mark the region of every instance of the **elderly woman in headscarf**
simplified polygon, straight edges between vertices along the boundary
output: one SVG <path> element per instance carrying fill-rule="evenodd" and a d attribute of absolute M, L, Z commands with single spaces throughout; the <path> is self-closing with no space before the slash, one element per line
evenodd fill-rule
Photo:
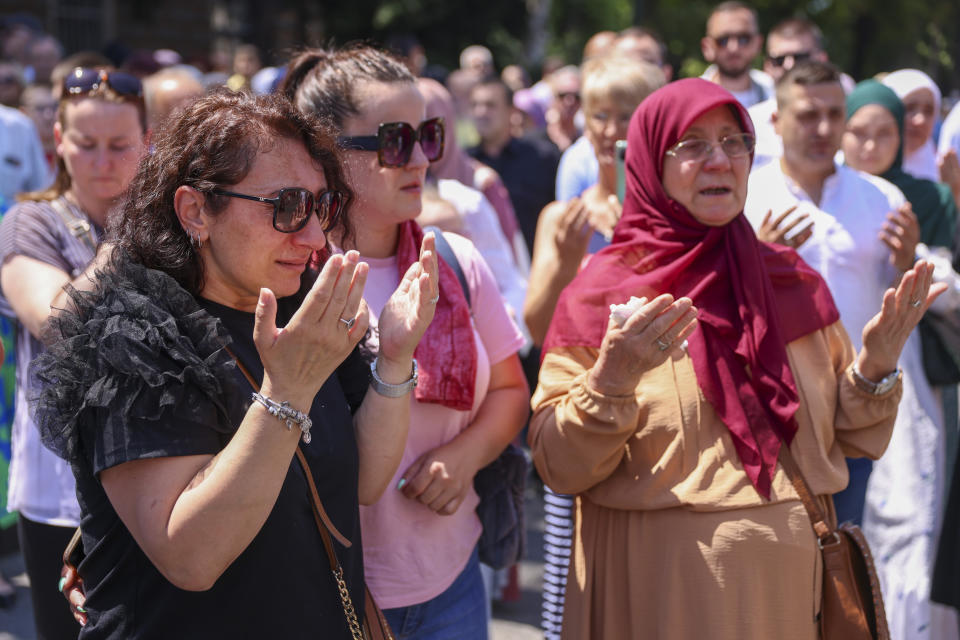
<path fill-rule="evenodd" d="M 940 179 L 935 142 L 933 138 L 934 126 L 940 114 L 942 97 L 939 87 L 926 73 L 915 69 L 902 69 L 892 72 L 883 78 L 882 83 L 891 89 L 903 103 L 905 110 L 903 144 L 903 170 L 910 175 L 936 181 Z"/>
<path fill-rule="evenodd" d="M 874 465 L 866 495 L 864 530 L 874 550 L 878 572 L 888 603 L 886 610 L 893 636 L 915 639 L 957 637 L 955 613 L 931 604 L 929 596 L 937 539 L 940 534 L 946 482 L 952 472 L 947 463 L 956 444 L 956 418 L 947 424 L 946 416 L 956 416 L 956 385 L 946 385 L 949 373 L 939 353 L 945 350 L 930 322 L 920 326 L 925 374 L 913 375 L 909 357 L 902 358 L 909 380 L 912 375 L 913 393 L 904 393 L 898 422 L 887 454 Z M 847 165 L 885 179 L 899 187 L 914 210 L 920 227 L 920 242 L 915 252 L 936 266 L 934 280 L 949 283 L 948 292 L 934 303 L 934 311 L 957 318 L 960 307 L 960 276 L 951 267 L 949 251 L 953 242 L 957 211 L 952 194 L 946 185 L 910 175 L 901 168 L 904 144 L 904 105 L 892 89 L 872 79 L 859 83 L 847 99 L 847 127 L 841 143 Z M 907 344 L 906 351 L 921 349 L 919 343 Z M 919 352 L 911 361 L 920 363 Z M 945 247 L 947 251 L 937 252 L 936 247 Z M 953 628 L 948 636 L 943 630 Z"/>
<path fill-rule="evenodd" d="M 863 329 L 863 349 L 856 355 L 824 281 L 790 249 L 760 243 L 742 213 L 753 146 L 752 124 L 745 110 L 723 88 L 697 78 L 669 84 L 645 99 L 629 124 L 624 209 L 610 246 L 598 253 L 562 294 L 547 339 L 530 432 L 534 461 L 545 482 L 558 492 L 577 494 L 575 533 L 563 628 L 563 638 L 818 638 L 821 562 L 816 535 L 782 463 L 787 448 L 830 518 L 834 518 L 830 496 L 848 481 L 844 456 L 880 456 L 890 437 L 901 387 L 896 361 L 909 332 L 941 289 L 930 285 L 932 267 L 920 261 L 883 300 L 882 310 Z"/>

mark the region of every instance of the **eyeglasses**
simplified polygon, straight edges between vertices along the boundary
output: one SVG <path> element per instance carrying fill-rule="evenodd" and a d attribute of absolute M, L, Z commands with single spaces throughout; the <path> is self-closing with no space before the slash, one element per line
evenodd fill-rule
<path fill-rule="evenodd" d="M 767 56 L 767 60 L 775 67 L 782 67 L 788 58 L 792 59 L 794 64 L 796 64 L 811 59 L 813 55 L 813 52 L 807 51 L 801 51 L 803 52 L 790 53 L 777 56 Z"/>
<path fill-rule="evenodd" d="M 377 151 L 379 164 L 383 167 L 397 168 L 405 166 L 410 160 L 415 143 L 419 142 L 428 161 L 435 162 L 443 156 L 445 135 L 444 120 L 441 116 L 423 121 L 415 130 L 409 123 L 403 122 L 380 123 L 377 136 L 338 136 L 338 144 L 345 149 L 368 151 Z"/>
<path fill-rule="evenodd" d="M 744 32 L 743 33 L 731 34 L 727 34 L 713 38 L 720 48 L 727 48 L 732 40 L 736 40 L 738 46 L 742 48 L 747 46 L 752 42 L 756 35 L 756 34 Z"/>
<path fill-rule="evenodd" d="M 116 71 L 108 71 L 100 69 L 77 67 L 67 75 L 63 82 L 64 95 L 68 97 L 90 93 L 98 90 L 103 86 L 108 87 L 120 96 L 142 98 L 143 90 L 141 81 L 136 77 L 127 73 Z"/>
<path fill-rule="evenodd" d="M 322 192 L 318 198 L 310 191 L 304 188 L 284 188 L 279 190 L 277 198 L 270 198 L 249 195 L 218 189 L 211 190 L 212 194 L 256 201 L 273 206 L 273 228 L 282 233 L 294 233 L 305 227 L 312 212 L 316 211 L 324 232 L 327 233 L 336 227 L 342 215 L 342 205 L 343 197 L 340 191 L 330 190 Z"/>
<path fill-rule="evenodd" d="M 682 162 L 702 162 L 708 159 L 712 154 L 716 145 L 713 141 L 702 139 L 690 139 L 679 142 L 665 152 L 669 155 L 672 155 Z M 719 146 L 729 159 L 747 156 L 754 150 L 755 138 L 751 134 L 745 133 L 725 135 L 718 142 Z"/>

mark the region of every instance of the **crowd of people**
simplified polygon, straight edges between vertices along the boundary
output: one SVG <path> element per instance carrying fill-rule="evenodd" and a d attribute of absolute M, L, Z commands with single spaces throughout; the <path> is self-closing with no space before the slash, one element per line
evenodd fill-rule
<path fill-rule="evenodd" d="M 542 627 L 545 638 L 818 638 L 821 632 L 821 543 L 787 467 L 798 466 L 829 521 L 862 525 L 875 559 L 892 639 L 960 640 L 960 466 L 955 463 L 960 430 L 960 105 L 949 107 L 931 76 L 911 68 L 855 80 L 832 64 L 820 28 L 806 18 L 787 18 L 762 34 L 755 9 L 734 0 L 716 5 L 705 24 L 702 77 L 677 79 L 662 35 L 645 25 L 593 34 L 577 61 L 549 60 L 539 81 L 479 43 L 465 47 L 454 71 L 431 66 L 415 38 L 302 50 L 270 67 L 252 45 L 237 46 L 230 63 L 186 64 L 175 50 L 67 52 L 31 19 L 9 19 L 0 28 L 0 380 L 0 528 L 16 525 L 38 638 L 305 637 L 358 638 L 375 618 L 401 639 L 488 638 L 492 601 L 507 596 L 516 573 L 482 563 L 476 476 L 514 443 L 528 446 L 534 488 L 544 505 Z M 0 608 L 13 602 L 16 590 L 0 575 Z"/>

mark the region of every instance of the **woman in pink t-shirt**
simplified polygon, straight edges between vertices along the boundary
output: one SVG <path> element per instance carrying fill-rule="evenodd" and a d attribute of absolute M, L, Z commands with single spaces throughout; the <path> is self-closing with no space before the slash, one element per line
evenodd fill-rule
<path fill-rule="evenodd" d="M 472 487 L 475 473 L 495 459 L 518 433 L 527 417 L 529 394 L 517 352 L 523 340 L 507 314 L 489 269 L 470 242 L 456 235 L 446 235 L 466 278 L 470 304 L 452 267 L 441 262 L 440 289 L 435 318 L 415 353 L 419 366 L 419 382 L 412 399 L 410 432 L 394 484 L 375 504 L 360 508 L 366 580 L 398 638 L 487 638 L 485 594 L 475 548 L 482 529 L 474 510 L 479 500 Z M 443 119 L 425 120 L 425 102 L 409 72 L 398 60 L 365 45 L 338 50 L 309 50 L 291 62 L 283 89 L 299 109 L 326 117 L 340 130 L 346 171 L 358 201 L 353 205 L 355 234 L 333 239 L 339 248 L 356 248 L 370 268 L 364 295 L 370 308 L 371 332 L 366 345 L 375 351 L 379 342 L 377 317 L 387 297 L 416 258 L 423 232 L 414 220 L 421 210 L 421 196 L 429 162 L 443 156 Z"/>

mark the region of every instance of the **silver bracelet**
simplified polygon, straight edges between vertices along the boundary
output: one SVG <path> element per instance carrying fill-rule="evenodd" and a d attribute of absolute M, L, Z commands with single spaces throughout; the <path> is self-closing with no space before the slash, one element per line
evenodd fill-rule
<path fill-rule="evenodd" d="M 291 407 L 287 401 L 278 403 L 272 399 L 257 392 L 252 393 L 252 399 L 265 407 L 269 413 L 286 424 L 288 430 L 291 430 L 296 423 L 302 433 L 302 439 L 305 444 L 309 444 L 311 441 L 310 431 L 312 427 L 312 421 L 307 414 Z"/>
<path fill-rule="evenodd" d="M 412 359 L 412 368 L 411 377 L 405 382 L 398 384 L 393 384 L 385 382 L 379 375 L 377 371 L 377 364 L 379 361 L 379 354 L 374 361 L 370 364 L 371 376 L 370 386 L 379 394 L 383 396 L 392 398 L 404 396 L 417 386 L 418 378 L 418 367 L 416 359 Z"/>

